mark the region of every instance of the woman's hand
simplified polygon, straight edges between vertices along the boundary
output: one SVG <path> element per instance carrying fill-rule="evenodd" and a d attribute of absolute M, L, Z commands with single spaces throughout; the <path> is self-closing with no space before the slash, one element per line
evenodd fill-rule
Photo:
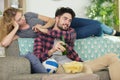
<path fill-rule="evenodd" d="M 19 29 L 19 26 L 17 22 L 15 21 L 13 21 L 13 27 L 17 29 Z"/>

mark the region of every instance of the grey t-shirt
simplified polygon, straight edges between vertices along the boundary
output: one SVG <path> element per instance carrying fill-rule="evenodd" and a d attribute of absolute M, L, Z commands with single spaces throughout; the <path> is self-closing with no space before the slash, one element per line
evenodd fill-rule
<path fill-rule="evenodd" d="M 17 31 L 17 35 L 22 38 L 33 38 L 37 37 L 36 31 L 35 33 L 32 29 L 33 25 L 34 27 L 37 23 L 38 24 L 44 25 L 46 23 L 42 21 L 43 20 L 38 19 L 38 14 L 32 12 L 28 12 L 24 14 L 26 21 L 29 25 L 30 27 L 28 29 L 24 30 L 19 30 Z"/>

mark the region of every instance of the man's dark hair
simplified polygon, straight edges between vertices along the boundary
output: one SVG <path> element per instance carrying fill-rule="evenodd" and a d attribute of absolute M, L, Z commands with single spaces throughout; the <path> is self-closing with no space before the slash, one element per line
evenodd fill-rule
<path fill-rule="evenodd" d="M 59 8 L 56 10 L 55 17 L 63 15 L 64 13 L 68 13 L 72 15 L 72 19 L 73 18 L 75 17 L 75 13 L 71 8 L 67 7 L 63 7 Z"/>

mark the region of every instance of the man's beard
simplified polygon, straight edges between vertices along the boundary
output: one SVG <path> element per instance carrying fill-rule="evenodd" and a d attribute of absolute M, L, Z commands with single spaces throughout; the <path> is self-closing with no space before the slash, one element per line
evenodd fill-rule
<path fill-rule="evenodd" d="M 63 29 L 63 27 L 62 26 L 58 26 L 59 29 L 63 31 L 67 31 L 69 29 Z"/>
<path fill-rule="evenodd" d="M 61 25 L 63 24 L 59 25 L 61 24 L 57 24 L 58 28 L 63 31 L 67 31 L 69 29 L 67 28 L 68 29 L 62 27 L 66 24 Z"/>

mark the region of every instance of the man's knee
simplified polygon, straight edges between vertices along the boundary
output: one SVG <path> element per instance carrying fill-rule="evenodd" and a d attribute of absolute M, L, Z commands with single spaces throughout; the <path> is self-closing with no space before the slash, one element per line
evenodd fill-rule
<path fill-rule="evenodd" d="M 118 57 L 117 54 L 113 53 L 109 53 L 105 55 L 110 58 L 113 57 Z"/>
<path fill-rule="evenodd" d="M 118 54 L 113 53 L 109 53 L 105 55 L 108 60 L 110 63 L 115 63 L 113 62 L 119 61 L 119 59 L 117 55 Z"/>

